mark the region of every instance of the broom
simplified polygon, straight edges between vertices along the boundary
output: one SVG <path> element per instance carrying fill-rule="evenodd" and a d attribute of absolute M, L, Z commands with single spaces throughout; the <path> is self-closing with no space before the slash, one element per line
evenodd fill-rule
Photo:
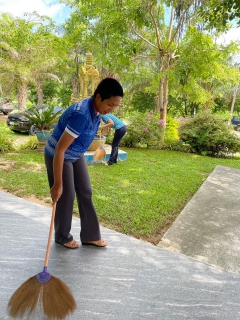
<path fill-rule="evenodd" d="M 100 132 L 100 147 L 96 150 L 95 151 L 93 155 L 94 161 L 100 161 L 104 159 L 106 155 L 106 151 L 102 145 L 101 147 L 101 129 Z"/>
<path fill-rule="evenodd" d="M 8 306 L 9 315 L 14 318 L 21 318 L 26 314 L 30 315 L 34 312 L 39 302 L 42 307 L 45 315 L 50 319 L 62 320 L 70 313 L 76 309 L 76 303 L 68 286 L 59 279 L 50 275 L 47 271 L 48 262 L 50 253 L 50 249 L 56 209 L 56 201 L 53 205 L 51 221 L 47 246 L 43 271 L 25 281 L 13 294 L 9 301 Z"/>

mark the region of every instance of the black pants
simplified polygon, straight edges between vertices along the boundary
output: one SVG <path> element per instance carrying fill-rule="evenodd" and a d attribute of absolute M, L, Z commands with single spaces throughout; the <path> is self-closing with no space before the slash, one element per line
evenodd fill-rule
<path fill-rule="evenodd" d="M 115 130 L 114 138 L 113 139 L 112 144 L 112 148 L 109 160 L 108 159 L 108 164 L 111 165 L 115 163 L 117 163 L 118 155 L 118 148 L 121 141 L 123 137 L 126 133 L 126 127 L 125 125 L 119 129 Z"/>
<path fill-rule="evenodd" d="M 84 156 L 75 162 L 68 161 L 64 161 L 63 168 L 63 192 L 57 203 L 55 219 L 55 241 L 63 244 L 72 240 L 73 238 L 70 232 L 71 229 L 74 200 L 76 194 L 81 222 L 81 227 L 80 236 L 81 242 L 96 241 L 101 239 L 101 236 L 99 224 L 97 216 L 92 200 L 92 188 L 86 162 Z M 53 158 L 45 154 L 45 163 L 47 170 L 49 184 L 50 188 L 54 185 L 53 168 Z"/>

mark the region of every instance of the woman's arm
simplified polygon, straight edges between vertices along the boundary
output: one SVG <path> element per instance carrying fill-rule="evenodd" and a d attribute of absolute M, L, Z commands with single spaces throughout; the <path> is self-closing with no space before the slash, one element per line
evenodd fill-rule
<path fill-rule="evenodd" d="M 107 124 L 104 125 L 99 128 L 102 130 L 106 128 L 110 128 L 109 129 L 113 126 L 114 126 L 114 122 L 110 119 L 109 119 Z"/>
<path fill-rule="evenodd" d="M 62 185 L 62 175 L 64 158 L 64 154 L 67 149 L 71 145 L 75 138 L 65 131 L 64 132 L 61 137 L 57 144 L 55 151 L 53 162 L 53 166 L 54 184 L 50 191 L 51 195 L 53 201 L 58 201 L 62 193 L 63 188 Z"/>

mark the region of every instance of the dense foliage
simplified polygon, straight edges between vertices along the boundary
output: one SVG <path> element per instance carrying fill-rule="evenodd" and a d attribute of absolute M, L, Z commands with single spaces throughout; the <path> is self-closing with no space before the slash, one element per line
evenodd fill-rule
<path fill-rule="evenodd" d="M 14 150 L 13 142 L 12 139 L 11 139 L 7 137 L 6 136 L 3 132 L 0 132 L 0 153 L 3 152 Z"/>
<path fill-rule="evenodd" d="M 0 153 L 3 152 L 10 151 L 14 150 L 13 137 L 9 136 L 9 130 L 6 125 L 6 124 L 0 126 Z"/>
<path fill-rule="evenodd" d="M 54 113 L 54 106 L 49 106 L 49 107 L 43 110 L 39 109 L 36 109 L 32 108 L 26 112 L 25 117 L 31 121 L 31 123 L 33 123 L 38 130 L 42 131 L 49 130 L 51 129 L 51 125 L 56 121 L 57 121 L 63 111 L 60 110 Z"/>
<path fill-rule="evenodd" d="M 35 12 L 22 18 L 15 18 L 5 13 L 0 15 L 0 26 L 2 31 L 0 35 L 0 87 L 2 96 L 9 96 L 18 103 L 18 108 L 23 110 L 26 105 L 37 104 L 59 105 L 65 107 L 78 100 L 81 86 L 80 76 L 86 66 L 86 56 L 89 51 L 93 54 L 93 63 L 103 77 L 111 75 L 120 80 L 124 88 L 125 96 L 119 116 L 127 118 L 131 125 L 123 141 L 123 145 L 147 147 L 173 145 L 178 139 L 176 128 L 179 124 L 169 121 L 168 114 L 173 118 L 194 116 L 206 109 L 221 113 L 232 110 L 233 90 L 239 84 L 239 66 L 234 64 L 234 56 L 240 52 L 239 42 L 223 45 L 217 42 L 215 30 L 205 31 L 211 24 L 213 15 L 223 16 L 216 23 L 227 29 L 225 22 L 238 17 L 239 7 L 237 2 L 221 0 L 152 1 L 144 0 L 106 0 L 102 11 L 102 3 L 97 0 L 61 0 L 71 8 L 71 15 L 60 30 L 49 17 L 41 16 Z M 153 110 L 156 123 L 147 123 L 149 111 Z M 239 112 L 239 92 L 235 102 L 235 112 Z M 164 129 L 157 123 L 161 118 Z"/>
<path fill-rule="evenodd" d="M 204 6 L 200 8 L 200 12 L 203 19 L 207 24 L 208 28 L 215 28 L 219 30 L 224 30 L 228 29 L 228 23 L 234 21 L 238 24 L 239 27 L 240 23 L 240 2 L 235 0 L 208 0 L 210 1 L 206 1 L 208 5 L 204 7 Z"/>
<path fill-rule="evenodd" d="M 123 139 L 121 143 L 122 146 L 133 147 L 145 147 L 149 148 L 149 147 L 153 146 L 157 147 L 163 139 L 164 133 L 164 124 L 162 120 L 160 120 L 158 116 L 152 111 L 144 113 L 136 112 L 132 114 L 129 118 L 129 124 L 127 128 L 127 132 Z"/>
<path fill-rule="evenodd" d="M 177 144 L 178 144 L 179 137 L 178 132 L 178 128 L 181 120 L 179 119 L 173 119 L 172 117 L 168 116 L 167 117 L 166 126 L 164 138 L 164 145 L 167 146 L 171 146 Z"/>
<path fill-rule="evenodd" d="M 154 94 L 150 93 L 151 92 L 146 92 L 143 90 L 135 90 L 132 96 L 132 100 L 131 102 L 133 111 L 134 110 L 138 110 L 136 111 L 144 112 L 148 111 L 155 110 L 156 106 Z"/>
<path fill-rule="evenodd" d="M 190 145 L 192 149 L 192 151 L 198 154 L 215 156 L 216 157 L 224 156 L 235 153 L 240 151 L 240 140 L 231 133 L 228 125 L 222 119 L 215 115 L 211 113 L 207 112 L 202 112 L 195 117 L 189 119 L 184 123 L 181 124 L 179 128 L 179 136 L 182 141 Z"/>

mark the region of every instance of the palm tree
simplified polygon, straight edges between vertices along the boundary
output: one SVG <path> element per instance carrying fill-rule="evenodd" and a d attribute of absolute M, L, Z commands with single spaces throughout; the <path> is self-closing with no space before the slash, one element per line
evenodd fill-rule
<path fill-rule="evenodd" d="M 8 82 L 11 83 L 11 88 L 16 92 L 19 110 L 22 110 L 26 108 L 26 104 L 28 92 L 28 87 L 30 83 L 34 83 L 37 85 L 38 93 L 38 102 L 42 104 L 42 86 L 44 79 L 49 78 L 58 81 L 60 81 L 58 77 L 53 73 L 50 72 L 56 64 L 57 60 L 55 57 L 57 56 L 56 52 L 59 44 L 59 38 L 52 34 L 50 29 L 40 21 L 29 21 L 29 22 L 19 18 L 14 19 L 8 15 L 4 14 L 0 16 L 0 26 L 3 31 L 0 36 L 0 79 L 2 84 L 4 83 L 4 79 L 8 78 Z"/>
<path fill-rule="evenodd" d="M 61 82 L 57 75 L 53 74 L 54 73 L 42 72 L 42 70 L 37 70 L 39 71 L 35 71 L 33 75 L 36 84 L 37 90 L 37 94 L 38 100 L 37 104 L 40 105 L 44 104 L 43 103 L 43 84 L 45 79 L 50 79 L 59 82 Z"/>

